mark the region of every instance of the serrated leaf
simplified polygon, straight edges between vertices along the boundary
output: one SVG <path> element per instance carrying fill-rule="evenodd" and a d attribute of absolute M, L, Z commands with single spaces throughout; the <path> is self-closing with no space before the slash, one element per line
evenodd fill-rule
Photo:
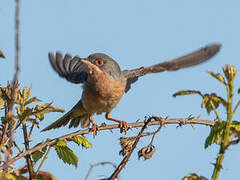
<path fill-rule="evenodd" d="M 88 149 L 90 145 L 92 148 L 92 144 L 88 142 L 88 140 L 83 137 L 79 136 L 75 136 L 73 139 L 73 143 L 74 142 L 79 145 L 81 145 L 87 149 Z"/>
<path fill-rule="evenodd" d="M 56 146 L 64 147 L 68 145 L 67 144 L 65 141 L 57 141 Z"/>
<path fill-rule="evenodd" d="M 43 149 L 42 148 L 40 152 L 39 150 L 32 153 L 31 155 L 33 159 L 34 162 L 36 162 L 40 159 L 42 158 L 42 157 L 45 153 L 47 149 L 46 145 Z"/>
<path fill-rule="evenodd" d="M 220 103 L 224 106 L 226 106 L 227 103 L 226 102 L 224 99 L 218 96 L 214 93 L 210 94 L 207 94 L 203 95 L 203 99 L 201 105 L 202 108 L 206 108 L 208 115 L 213 109 L 214 111 L 214 106 L 217 109 L 218 108 Z"/>
<path fill-rule="evenodd" d="M 55 149 L 59 158 L 63 160 L 63 162 L 68 164 L 71 165 L 75 165 L 76 168 L 78 163 L 78 158 L 72 150 L 66 146 L 55 146 Z"/>
<path fill-rule="evenodd" d="M 208 71 L 209 74 L 213 77 L 221 82 L 221 83 L 226 84 L 224 77 L 219 73 L 215 74 L 214 72 Z"/>
<path fill-rule="evenodd" d="M 226 122 L 219 122 L 219 121 L 215 123 L 214 126 L 211 127 L 211 130 L 209 136 L 206 138 L 205 143 L 205 148 L 206 148 L 212 144 L 214 143 L 219 144 L 221 144 L 223 136 L 223 133 L 226 127 Z"/>
<path fill-rule="evenodd" d="M 31 98 L 25 102 L 25 106 L 26 105 L 34 103 L 42 101 L 36 98 L 38 97 L 33 97 Z"/>
<path fill-rule="evenodd" d="M 182 90 L 184 91 L 179 91 L 173 94 L 173 97 L 185 95 L 196 94 L 200 95 L 201 97 L 202 95 L 200 91 L 192 90 Z"/>

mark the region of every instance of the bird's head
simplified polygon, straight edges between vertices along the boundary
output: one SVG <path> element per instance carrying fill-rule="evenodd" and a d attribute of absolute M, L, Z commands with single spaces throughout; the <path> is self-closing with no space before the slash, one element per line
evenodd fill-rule
<path fill-rule="evenodd" d="M 103 53 L 96 53 L 89 55 L 88 58 L 82 60 L 82 62 L 86 64 L 89 68 L 91 68 L 95 70 L 99 70 L 107 73 L 114 79 L 119 79 L 121 75 L 121 71 L 119 66 L 117 62 L 115 61 L 109 56 Z"/>

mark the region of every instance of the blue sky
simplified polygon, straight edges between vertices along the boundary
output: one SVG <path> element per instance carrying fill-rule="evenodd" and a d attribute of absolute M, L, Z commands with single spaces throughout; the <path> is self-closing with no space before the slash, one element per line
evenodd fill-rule
<path fill-rule="evenodd" d="M 207 63 L 195 67 L 174 72 L 168 72 L 142 77 L 124 97 L 112 114 L 113 117 L 132 123 L 138 119 L 143 120 L 145 115 L 152 115 L 172 118 L 194 116 L 200 115 L 202 119 L 214 119 L 214 114 L 208 116 L 205 111 L 200 108 L 200 98 L 195 96 L 172 98 L 174 92 L 184 89 L 196 89 L 206 92 L 216 92 L 220 95 L 225 95 L 224 87 L 207 74 L 207 70 L 221 72 L 222 67 L 227 64 L 232 64 L 239 70 L 239 37 L 240 28 L 239 21 L 240 13 L 239 8 L 240 2 L 235 0 L 229 2 L 225 1 L 207 0 L 165 0 L 161 1 L 155 0 L 125 0 L 119 1 L 107 0 L 95 1 L 91 0 L 79 1 L 71 0 L 67 1 L 59 0 L 21 1 L 20 24 L 20 37 L 21 47 L 20 62 L 21 68 L 19 78 L 22 86 L 33 86 L 32 96 L 37 96 L 45 102 L 54 101 L 54 105 L 68 111 L 80 99 L 82 90 L 81 86 L 70 83 L 58 77 L 49 64 L 47 55 L 49 51 L 53 52 L 58 51 L 84 57 L 96 52 L 103 52 L 113 57 L 120 65 L 122 69 L 151 65 L 183 55 L 213 42 L 218 42 L 223 45 L 219 54 Z M 137 151 L 133 155 L 126 167 L 120 174 L 121 179 L 180 179 L 185 175 L 193 172 L 210 178 L 218 149 L 216 144 L 204 150 L 204 142 L 209 132 L 209 128 L 204 126 L 186 127 L 178 128 L 174 125 L 168 125 L 155 137 L 156 152 L 150 160 L 137 160 Z M 87 150 L 72 145 L 79 158 L 79 164 L 77 169 L 64 163 L 57 158 L 54 149 L 49 156 L 42 169 L 51 172 L 58 179 L 83 179 L 91 164 L 104 161 L 110 161 L 118 165 L 122 158 L 117 154 L 120 150 L 119 139 L 121 135 L 117 129 L 112 132 L 100 132 L 97 137 L 93 139 L 92 134 L 85 136 L 94 146 Z M 6 59 L 0 61 L 0 84 L 5 85 L 7 81 L 12 79 L 14 63 L 14 1 L 6 1 L 1 2 L 0 13 L 1 24 L 0 33 L 0 49 L 4 52 Z M 223 165 L 225 169 L 221 173 L 219 179 L 236 179 L 238 175 L 240 157 L 238 153 L 240 149 L 239 145 L 230 148 L 227 152 Z M 60 129 L 40 134 L 40 130 L 36 130 L 31 143 L 32 146 L 48 137 L 52 138 L 78 130 L 65 127 Z M 107 165 L 95 169 L 90 179 L 94 179 L 110 175 L 113 169 Z M 39 125 L 41 129 L 60 117 L 61 113 L 53 113 L 46 116 L 45 120 Z M 137 150 L 148 144 L 150 139 L 146 138 L 140 141 Z M 99 124 L 106 121 L 103 115 L 97 115 L 94 120 Z M 126 135 L 133 135 L 135 131 L 130 131 Z M 237 111 L 235 119 L 240 115 Z"/>

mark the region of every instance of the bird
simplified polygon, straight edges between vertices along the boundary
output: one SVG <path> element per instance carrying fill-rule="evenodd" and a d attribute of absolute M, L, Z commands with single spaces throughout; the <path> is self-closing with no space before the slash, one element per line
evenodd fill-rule
<path fill-rule="evenodd" d="M 221 44 L 215 43 L 206 46 L 184 56 L 160 63 L 155 65 L 128 70 L 121 70 L 118 63 L 111 57 L 103 53 L 95 53 L 90 55 L 86 58 L 81 58 L 77 56 L 73 57 L 67 53 L 64 57 L 60 52 L 56 52 L 56 56 L 52 53 L 48 53 L 49 60 L 52 67 L 59 76 L 72 83 L 79 84 L 83 84 L 83 89 L 81 98 L 74 107 L 60 118 L 42 130 L 43 131 L 59 128 L 68 124 L 69 124 L 69 128 L 81 126 L 83 128 L 89 127 L 90 123 L 92 124 L 92 130 L 95 137 L 99 128 L 97 124 L 95 123 L 93 118 L 94 114 L 100 114 L 105 113 L 105 119 L 119 123 L 120 131 L 127 131 L 129 127 L 127 121 L 121 121 L 111 117 L 112 110 L 117 106 L 123 95 L 129 91 L 134 83 L 142 76 L 152 73 L 159 73 L 165 71 L 173 71 L 197 65 L 207 61 L 215 55 L 221 49 Z"/>

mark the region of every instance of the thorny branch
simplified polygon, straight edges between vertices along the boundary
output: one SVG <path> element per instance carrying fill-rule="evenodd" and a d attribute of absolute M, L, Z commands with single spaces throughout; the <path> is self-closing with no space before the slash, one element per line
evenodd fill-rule
<path fill-rule="evenodd" d="M 66 135 L 55 138 L 56 139 L 49 140 L 38 145 L 24 152 L 22 152 L 17 155 L 8 161 L 10 165 L 22 157 L 32 153 L 45 147 L 48 146 L 54 145 L 57 141 L 64 140 L 71 138 L 75 136 L 80 135 L 89 134 L 93 130 L 90 128 L 85 130 L 80 130 Z M 181 126 L 183 125 L 190 124 L 190 125 L 197 124 L 203 125 L 212 126 L 215 124 L 215 121 L 205 120 L 201 120 L 199 117 L 195 118 L 182 118 L 168 119 L 164 119 L 160 117 L 151 117 L 159 120 L 155 121 L 152 121 L 148 123 L 148 126 L 151 126 L 163 124 L 177 124 Z M 98 132 L 106 130 L 120 129 L 118 124 L 113 124 L 115 125 L 110 125 L 100 126 Z M 133 123 L 130 123 L 128 124 L 131 129 L 134 128 L 143 127 L 145 124 L 145 122 L 137 122 Z M 0 170 L 2 170 L 4 166 L 0 166 Z"/>
<path fill-rule="evenodd" d="M 114 168 L 118 168 L 117 167 L 114 163 L 110 162 L 102 162 L 98 163 L 95 164 L 91 165 L 90 166 L 90 167 L 86 176 L 84 180 L 88 180 L 89 177 L 93 169 L 94 168 L 98 166 L 102 166 L 108 164 L 112 165 Z M 118 180 L 121 180 L 119 179 L 121 178 L 117 177 Z"/>
<path fill-rule="evenodd" d="M 144 125 L 138 134 L 136 139 L 135 140 L 134 144 L 132 145 L 131 149 L 124 158 L 117 168 L 114 172 L 109 179 L 109 180 L 113 180 L 118 176 L 121 171 L 125 166 L 129 159 L 132 153 L 136 147 L 140 139 L 142 134 L 147 127 L 150 122 L 152 119 L 152 117 L 150 117 L 145 123 L 144 121 Z"/>

